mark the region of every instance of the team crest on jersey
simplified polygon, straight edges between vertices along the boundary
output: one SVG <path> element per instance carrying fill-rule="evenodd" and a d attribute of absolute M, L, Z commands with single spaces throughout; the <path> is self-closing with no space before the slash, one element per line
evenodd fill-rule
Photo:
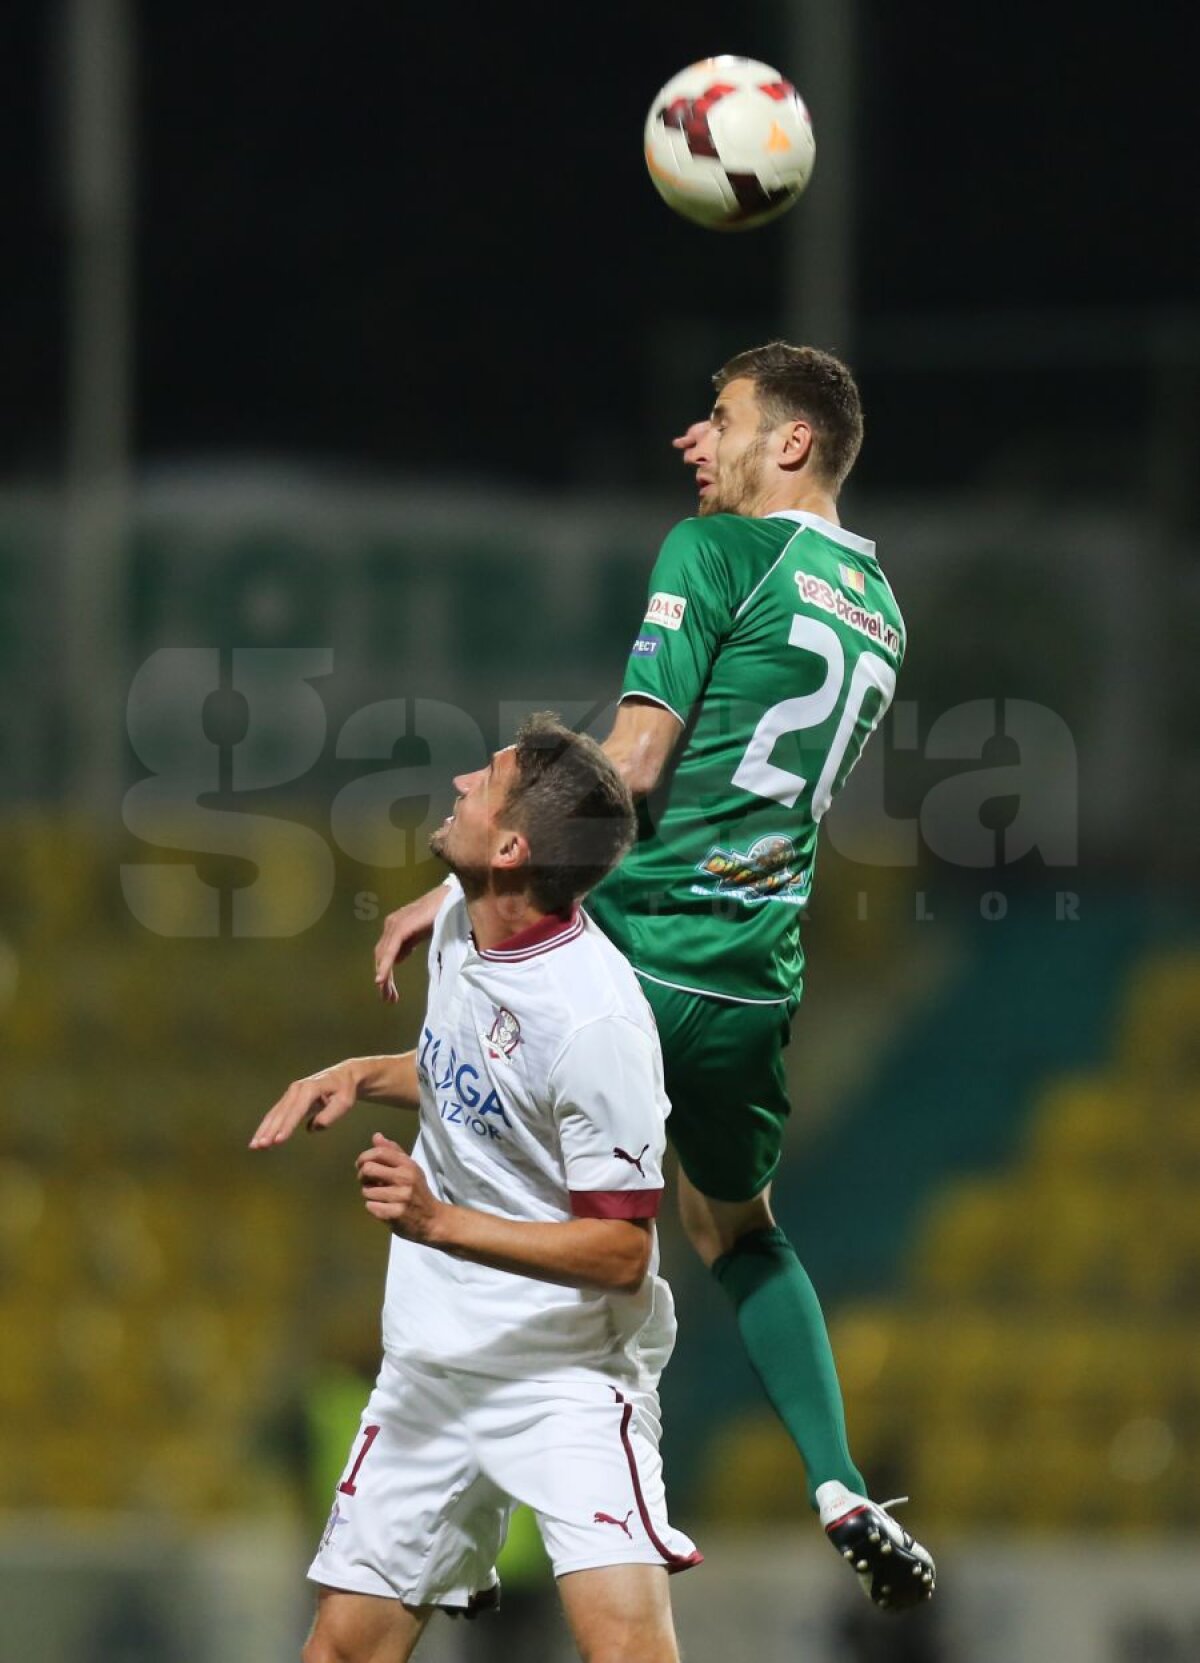
<path fill-rule="evenodd" d="M 510 1060 L 521 1040 L 521 1031 L 519 1022 L 515 1015 L 505 1007 L 498 1007 L 493 1023 L 486 1037 L 490 1057 L 496 1058 L 502 1056 Z"/>
<path fill-rule="evenodd" d="M 803 905 L 807 897 L 810 874 L 809 868 L 797 868 L 797 853 L 791 838 L 776 835 L 761 838 L 745 852 L 714 846 L 696 870 L 716 882 L 716 894 L 726 895 L 746 905 L 754 905 L 771 900 L 780 900 L 795 905 Z M 704 886 L 694 885 L 698 893 L 713 893 Z"/>

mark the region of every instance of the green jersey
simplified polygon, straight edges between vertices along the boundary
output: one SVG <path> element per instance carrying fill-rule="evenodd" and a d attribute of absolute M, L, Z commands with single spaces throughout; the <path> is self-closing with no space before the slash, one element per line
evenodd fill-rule
<path fill-rule="evenodd" d="M 685 520 L 667 536 L 652 573 L 647 615 L 633 646 L 622 693 L 668 707 L 685 728 L 660 785 L 641 807 L 638 842 L 620 866 L 593 891 L 586 906 L 640 974 L 673 986 L 741 1001 L 776 1003 L 799 995 L 803 966 L 799 924 L 811 890 L 819 822 L 891 702 L 906 641 L 903 620 L 870 543 L 811 513 L 787 511 L 760 518 L 720 515 Z"/>

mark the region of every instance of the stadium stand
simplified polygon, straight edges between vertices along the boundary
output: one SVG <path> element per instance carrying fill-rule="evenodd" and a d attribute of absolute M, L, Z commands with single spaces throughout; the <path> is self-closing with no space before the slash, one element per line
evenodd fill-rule
<path fill-rule="evenodd" d="M 422 971 L 407 965 L 400 1012 L 377 1006 L 362 983 L 376 922 L 356 920 L 349 898 L 301 941 L 160 940 L 132 924 L 115 890 L 116 863 L 65 820 L 29 818 L 3 827 L 0 882 L 10 933 L 0 949 L 0 1000 L 7 1039 L 0 1067 L 0 1508 L 149 1509 L 198 1516 L 235 1509 L 300 1511 L 307 1503 L 306 1398 L 322 1367 L 360 1366 L 374 1347 L 387 1241 L 363 1219 L 349 1169 L 368 1126 L 361 1120 L 262 1158 L 244 1148 L 252 1126 L 290 1077 L 339 1055 L 400 1044 L 414 1026 Z M 1089 989 L 1071 993 L 1088 1020 L 1057 1053 L 1035 1026 L 1045 977 L 1066 976 L 1049 954 L 1005 1015 L 1024 1047 L 981 1077 L 971 1125 L 950 1085 L 900 1069 L 886 1127 L 902 1143 L 921 1091 L 938 1090 L 937 1120 L 910 1162 L 885 1147 L 871 1169 L 926 1185 L 906 1195 L 902 1246 L 865 1281 L 866 1254 L 834 1296 L 834 1332 L 858 1457 L 880 1486 L 894 1473 L 920 1502 L 922 1526 L 1147 1528 L 1157 1518 L 1200 1523 L 1200 1348 L 1192 1319 L 1200 1292 L 1200 1223 L 1186 1198 L 1200 1166 L 1200 957 L 1139 950 L 1117 924 Z M 666 1380 L 668 1451 L 681 1491 L 727 1522 L 799 1517 L 805 1507 L 798 1458 L 765 1416 L 726 1413 L 712 1343 L 725 1311 L 673 1244 L 683 1324 L 679 1359 Z M 979 1037 L 942 1004 L 943 1053 L 974 1065 Z M 970 965 L 953 982 L 956 1005 L 987 1004 L 986 985 Z M 786 1183 L 824 1182 L 836 1212 L 845 1179 L 811 1178 L 805 1151 Z M 396 894 L 396 874 L 358 869 L 353 886 Z M 828 1134 L 861 1151 L 862 1122 L 851 1115 Z M 997 973 L 1012 986 L 1011 957 L 1031 949 L 1015 932 Z M 81 915 L 97 920 L 89 939 L 62 950 Z M 694 1391 L 696 1348 L 707 1348 L 706 1392 Z M 930 1045 L 919 1015 L 902 1046 Z"/>
<path fill-rule="evenodd" d="M 933 1534 L 971 1527 L 1142 1532 L 1200 1524 L 1200 1343 L 1194 1318 L 1200 1289 L 1200 1228 L 1191 1201 L 1200 1154 L 1200 954 L 1163 951 L 1135 961 L 1123 987 L 1107 1062 L 1093 1071 L 1048 1079 L 1033 1094 L 1021 1142 L 1008 1164 L 950 1180 L 928 1205 L 892 1299 L 850 1302 L 832 1324 L 855 1449 L 868 1471 L 896 1472 L 920 1503 L 922 1526 Z M 778 1476 L 790 1455 L 764 1415 L 739 1421 L 718 1440 L 707 1472 L 707 1507 L 737 1517 L 796 1514 L 796 1496 Z"/>

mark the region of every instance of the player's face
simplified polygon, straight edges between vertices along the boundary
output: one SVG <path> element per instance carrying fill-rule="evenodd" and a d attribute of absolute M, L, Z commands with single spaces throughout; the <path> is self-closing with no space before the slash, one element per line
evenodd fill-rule
<path fill-rule="evenodd" d="M 503 817 L 516 769 L 514 748 L 508 747 L 495 753 L 487 768 L 456 776 L 453 781 L 457 795 L 453 811 L 430 837 L 430 850 L 464 880 L 464 887 L 470 888 L 470 878 L 484 881 L 503 830 Z"/>
<path fill-rule="evenodd" d="M 764 496 L 767 482 L 769 434 L 763 430 L 753 380 L 740 377 L 728 383 L 721 392 L 712 413 L 708 433 L 694 449 L 700 515 L 728 513 L 754 515 Z"/>

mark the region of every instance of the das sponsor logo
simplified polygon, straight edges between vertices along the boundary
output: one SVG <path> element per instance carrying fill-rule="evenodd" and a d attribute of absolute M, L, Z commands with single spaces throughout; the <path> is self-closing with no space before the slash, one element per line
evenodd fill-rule
<path fill-rule="evenodd" d="M 677 631 L 681 628 L 687 604 L 687 598 L 665 592 L 657 592 L 651 595 L 647 612 L 644 622 L 668 629 Z"/>

